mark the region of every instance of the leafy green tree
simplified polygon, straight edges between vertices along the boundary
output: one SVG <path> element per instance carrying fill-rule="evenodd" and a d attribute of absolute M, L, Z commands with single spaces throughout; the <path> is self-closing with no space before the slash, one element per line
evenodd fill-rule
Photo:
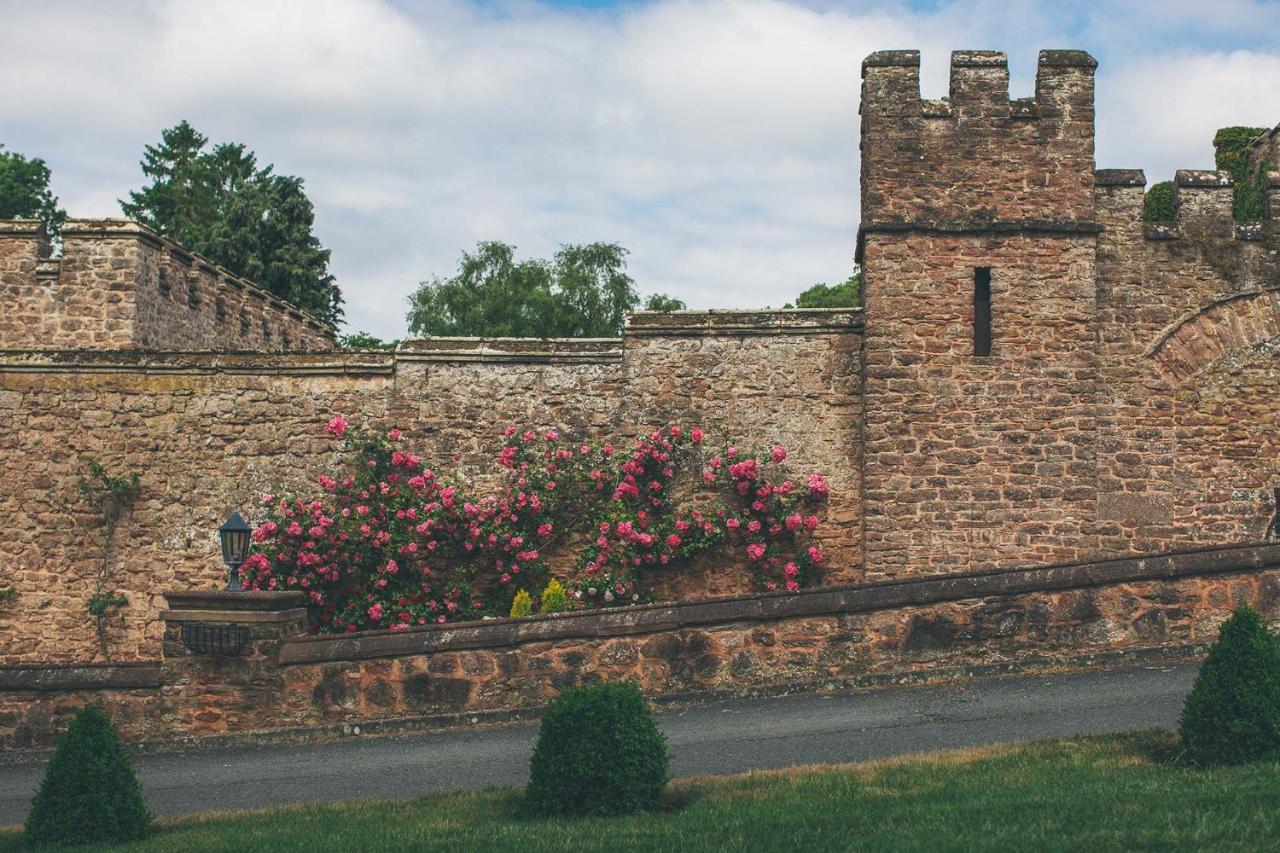
<path fill-rule="evenodd" d="M 408 323 L 411 334 L 445 336 L 573 337 L 606 337 L 620 335 L 626 314 L 641 303 L 626 267 L 626 250 L 615 243 L 563 244 L 551 260 L 517 259 L 514 246 L 498 241 L 479 242 L 474 252 L 464 252 L 455 275 L 422 283 L 409 299 Z M 682 302 L 663 295 L 650 296 L 649 303 L 684 307 Z"/>
<path fill-rule="evenodd" d="M 120 202 L 125 214 L 334 325 L 342 316 L 342 296 L 328 270 L 330 254 L 314 235 L 314 207 L 306 195 L 302 178 L 276 174 L 271 165 L 259 166 L 255 153 L 241 143 L 223 143 L 206 150 L 208 139 L 185 121 L 162 132 L 159 145 L 145 147 L 141 168 L 149 183 Z"/>
<path fill-rule="evenodd" d="M 50 187 L 51 173 L 45 161 L 39 158 L 28 158 L 18 153 L 0 150 L 0 219 L 22 218 L 42 220 L 50 236 L 56 238 L 66 215 L 66 211 L 58 207 L 57 199 L 53 194 Z"/>
<path fill-rule="evenodd" d="M 648 296 L 644 303 L 645 310 L 652 311 L 678 311 L 685 310 L 687 307 L 685 302 L 677 298 L 662 294 L 655 293 Z"/>
<path fill-rule="evenodd" d="M 837 285 L 818 283 L 803 291 L 797 298 L 794 304 L 788 302 L 783 308 L 843 308 L 858 307 L 861 303 L 861 270 L 856 268 L 847 280 Z"/>
<path fill-rule="evenodd" d="M 342 349 L 365 350 L 377 349 L 386 350 L 394 350 L 398 344 L 398 340 L 385 341 L 377 336 L 361 331 L 338 336 L 338 344 Z"/>

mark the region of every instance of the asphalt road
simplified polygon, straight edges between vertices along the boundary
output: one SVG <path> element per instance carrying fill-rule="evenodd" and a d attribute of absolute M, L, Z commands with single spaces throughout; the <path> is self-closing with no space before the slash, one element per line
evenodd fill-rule
<path fill-rule="evenodd" d="M 1064 674 L 1009 677 L 938 686 L 897 688 L 724 702 L 661 712 L 658 723 L 668 739 L 673 775 L 719 774 L 820 763 L 851 762 L 886 756 L 991 743 L 1175 725 L 1198 665 L 1189 664 Z M 365 797 L 396 798 L 441 790 L 525 784 L 537 723 L 469 730 L 361 738 L 316 745 L 247 748 L 143 756 L 135 760 L 149 807 L 158 815 L 257 808 L 268 805 Z M 0 825 L 21 823 L 44 770 L 42 764 L 0 765 Z"/>

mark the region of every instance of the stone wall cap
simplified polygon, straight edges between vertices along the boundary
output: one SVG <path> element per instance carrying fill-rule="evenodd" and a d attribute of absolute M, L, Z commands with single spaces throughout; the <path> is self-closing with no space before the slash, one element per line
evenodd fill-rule
<path fill-rule="evenodd" d="M 506 647 L 567 638 L 598 638 L 676 630 L 693 626 L 839 613 L 863 612 L 923 604 L 1138 581 L 1232 572 L 1280 565 L 1280 543 L 1259 543 L 962 575 L 934 575 L 845 586 L 819 587 L 794 593 L 778 592 L 741 596 L 726 596 L 679 603 L 662 603 L 575 611 L 515 619 L 503 618 L 410 628 L 287 638 L 281 648 L 280 660 L 283 665 L 377 658 L 451 650 Z"/>
<path fill-rule="evenodd" d="M 1080 50 L 1070 50 L 1052 49 L 1040 51 L 1038 61 L 1039 66 L 1058 67 L 1080 67 L 1094 69 L 1098 65 L 1097 60 L 1086 51 Z"/>
<path fill-rule="evenodd" d="M 1223 170 L 1195 170 L 1185 169 L 1175 171 L 1175 183 L 1178 187 L 1201 188 L 1230 188 L 1234 183 L 1230 172 Z"/>
<path fill-rule="evenodd" d="M 861 328 L 862 320 L 862 308 L 815 308 L 811 309 L 702 309 L 662 312 L 639 311 L 626 316 L 625 336 L 705 335 L 754 335 L 801 334 L 823 332 L 845 332 Z"/>
<path fill-rule="evenodd" d="M 161 592 L 172 611 L 190 610 L 235 612 L 240 611 L 280 611 L 292 609 L 305 605 L 305 593 L 298 591 L 243 591 L 239 592 L 188 590 L 168 590 Z"/>
<path fill-rule="evenodd" d="M 919 67 L 920 63 L 920 50 L 879 50 L 870 54 L 863 60 L 862 67 L 864 74 L 868 67 L 888 67 L 892 66 Z"/>
<path fill-rule="evenodd" d="M 95 238 L 125 237 L 129 238 L 144 237 L 159 242 L 163 240 L 157 232 L 133 220 L 108 218 L 95 219 L 67 218 L 62 225 L 62 232 L 64 236 Z"/>
<path fill-rule="evenodd" d="M 980 50 L 959 50 L 951 52 L 951 68 L 984 67 L 1007 68 L 1007 54 L 1002 51 Z"/>
<path fill-rule="evenodd" d="M 51 691 L 154 688 L 161 685 L 161 663 L 153 661 L 65 664 L 0 665 L 0 691 Z"/>
<path fill-rule="evenodd" d="M 157 352 L 145 350 L 0 350 L 0 372 L 96 373 L 133 372 L 153 374 L 326 375 L 392 375 L 395 369 L 395 357 L 392 353 L 337 350 L 307 353 L 221 352 Z"/>
<path fill-rule="evenodd" d="M 185 623 L 197 622 L 202 623 L 227 623 L 250 624 L 278 623 L 302 621 L 307 618 L 308 612 L 305 607 L 294 607 L 287 609 L 274 610 L 242 609 L 179 609 L 161 610 L 158 615 L 161 621 Z"/>
<path fill-rule="evenodd" d="M 1097 169 L 1095 173 L 1095 186 L 1122 186 L 1145 187 L 1146 181 L 1145 174 L 1142 169 Z"/>
<path fill-rule="evenodd" d="M 37 219 L 0 219 L 0 236 L 37 236 L 44 233 L 44 223 Z"/>

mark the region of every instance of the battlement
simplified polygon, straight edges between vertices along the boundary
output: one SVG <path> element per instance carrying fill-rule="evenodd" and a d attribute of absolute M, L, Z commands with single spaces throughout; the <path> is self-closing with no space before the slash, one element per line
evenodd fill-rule
<path fill-rule="evenodd" d="M 1217 170 L 1177 170 L 1174 177 L 1175 211 L 1173 222 L 1142 222 L 1147 179 L 1141 169 L 1102 169 L 1095 173 L 1096 200 L 1099 220 L 1108 228 L 1121 232 L 1129 232 L 1132 238 L 1159 241 L 1188 239 L 1255 242 L 1266 241 L 1273 232 L 1274 211 L 1280 207 L 1269 202 L 1280 186 L 1269 186 L 1265 218 L 1260 222 L 1238 222 L 1233 219 L 1234 182 L 1229 172 Z M 1276 174 L 1271 184 L 1280 184 L 1280 174 Z"/>
<path fill-rule="evenodd" d="M 61 257 L 53 258 L 41 222 L 26 220 L 0 220 L 0 303 L 6 307 L 0 318 L 0 349 L 121 349 L 285 352 L 332 349 L 333 329 L 266 290 L 137 223 L 118 219 L 71 219 L 63 224 Z"/>
<path fill-rule="evenodd" d="M 892 116 L 954 119 L 961 123 L 983 118 L 1037 119 L 1046 116 L 1062 116 L 1084 93 L 1092 104 L 1093 78 L 1097 63 L 1087 52 L 1073 50 L 1046 50 L 1039 53 L 1036 80 L 1036 95 L 1031 98 L 1010 99 L 1008 63 L 1005 52 L 970 50 L 952 52 L 951 58 L 949 94 L 947 98 L 933 100 L 921 98 L 919 74 L 920 52 L 913 50 L 887 50 L 870 54 L 862 64 L 863 93 L 861 111 L 863 116 Z"/>
<path fill-rule="evenodd" d="M 1039 54 L 1034 97 L 1010 100 L 1007 56 L 999 51 L 954 51 L 951 56 L 949 97 L 935 100 L 921 98 L 918 50 L 876 51 L 862 65 L 862 206 L 864 227 L 885 223 L 915 223 L 921 226 L 968 224 L 976 228 L 991 222 L 1080 222 L 1092 219 L 1095 60 L 1083 51 L 1047 50 Z"/>

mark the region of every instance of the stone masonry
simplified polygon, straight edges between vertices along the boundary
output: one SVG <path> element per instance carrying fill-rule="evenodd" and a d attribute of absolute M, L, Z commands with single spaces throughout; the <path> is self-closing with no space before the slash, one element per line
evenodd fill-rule
<path fill-rule="evenodd" d="M 27 220 L 0 221 L 0 350 L 245 350 L 274 352 L 323 350 L 333 348 L 333 330 L 283 300 L 142 226 L 127 220 L 69 220 L 63 224 L 61 257 L 49 259 L 51 248 L 39 222 Z"/>
<path fill-rule="evenodd" d="M 486 477 L 500 427 L 513 422 L 623 439 L 668 421 L 696 422 L 750 446 L 782 441 L 796 469 L 822 471 L 832 484 L 823 530 L 827 586 L 996 571 L 1274 539 L 1280 483 L 1280 252 L 1275 215 L 1280 208 L 1275 131 L 1255 142 L 1253 169 L 1268 173 L 1267 219 L 1253 224 L 1231 221 L 1231 176 L 1215 171 L 1178 171 L 1176 223 L 1142 223 L 1143 172 L 1094 168 L 1094 59 L 1079 51 L 1042 52 L 1033 97 L 1010 100 L 1006 56 L 977 50 L 953 54 L 949 98 L 921 99 L 918 52 L 884 50 L 863 63 L 860 262 L 864 273 L 864 307 L 852 310 L 638 313 L 619 341 L 429 339 L 405 342 L 395 354 L 333 351 L 331 330 L 133 223 L 72 220 L 57 262 L 33 223 L 0 223 L 0 507 L 11 534 L 0 540 L 0 587 L 16 590 L 0 607 L 0 664 L 104 663 L 84 604 L 91 590 L 92 538 L 70 505 L 86 458 L 142 475 L 143 495 L 111 560 L 113 583 L 130 601 L 108 627 L 113 662 L 155 661 L 164 647 L 163 588 L 213 589 L 222 575 L 213 530 L 235 505 L 248 507 L 259 492 L 299 484 L 336 460 L 321 425 L 335 411 L 401 430 L 438 467 L 457 457 L 466 477 Z M 658 598 L 677 601 L 751 592 L 740 566 L 710 564 L 654 581 Z M 978 345 L 989 305 L 990 351 Z"/>

